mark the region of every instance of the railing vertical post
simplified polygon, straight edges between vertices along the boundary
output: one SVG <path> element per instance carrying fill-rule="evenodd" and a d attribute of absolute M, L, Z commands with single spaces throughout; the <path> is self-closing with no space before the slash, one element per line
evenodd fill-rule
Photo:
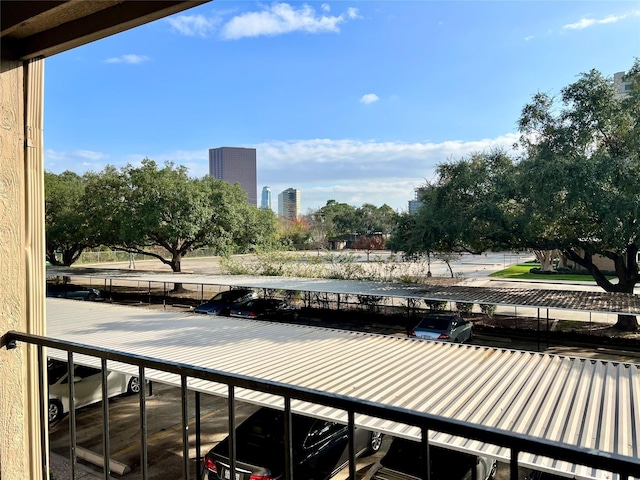
<path fill-rule="evenodd" d="M 108 389 L 107 376 L 108 378 L 107 362 L 106 358 L 101 358 L 102 397 L 103 417 L 103 451 L 104 473 L 105 480 L 110 480 L 110 445 L 109 416 Z"/>
<path fill-rule="evenodd" d="M 75 480 L 76 476 L 77 459 L 76 452 L 77 443 L 76 426 L 75 403 L 75 393 L 74 372 L 75 368 L 73 358 L 73 353 L 69 350 L 67 353 L 68 381 L 69 399 L 69 420 L 70 442 L 70 460 L 71 472 L 70 472 L 72 480 Z M 62 404 L 59 408 L 63 409 Z"/>
<path fill-rule="evenodd" d="M 183 455 L 183 476 L 184 480 L 189 480 L 189 455 L 188 412 L 188 400 L 187 377 L 181 374 L 182 417 Z"/>
<path fill-rule="evenodd" d="M 349 460 L 349 479 L 356 479 L 356 465 L 355 442 L 355 427 L 354 414 L 353 410 L 348 410 L 348 438 Z"/>
<path fill-rule="evenodd" d="M 291 397 L 284 397 L 284 430 L 285 452 L 285 480 L 293 480 L 293 462 L 292 429 L 292 422 L 291 401 Z"/>
<path fill-rule="evenodd" d="M 201 403 L 200 392 L 195 392 L 195 425 L 196 433 L 195 431 L 196 439 L 196 478 L 200 480 L 201 474 L 201 430 Z"/>
<path fill-rule="evenodd" d="M 45 381 L 45 368 L 47 368 L 47 364 L 44 358 L 43 348 L 40 344 L 37 348 L 38 366 L 39 388 L 40 389 L 39 408 L 40 422 L 42 429 L 40 436 L 40 445 L 42 458 L 41 458 L 43 470 L 43 479 L 47 480 L 48 470 L 47 439 L 45 433 L 45 427 L 48 423 L 47 404 L 48 400 L 45 400 L 45 394 L 48 390 Z"/>
<path fill-rule="evenodd" d="M 228 387 L 228 415 L 229 437 L 228 435 L 229 448 L 230 478 L 234 480 L 236 471 L 236 436 L 235 405 L 235 393 L 234 386 L 230 384 Z"/>
<path fill-rule="evenodd" d="M 519 451 L 513 448 L 511 449 L 510 468 L 510 477 L 509 475 L 510 480 L 518 480 L 519 476 L 518 471 L 518 461 Z"/>
<path fill-rule="evenodd" d="M 148 480 L 148 462 L 147 439 L 147 428 L 146 405 L 146 379 L 144 367 L 139 366 L 139 370 L 140 392 L 139 397 L 140 411 L 141 453 L 140 462 L 142 473 L 142 480 Z"/>
<path fill-rule="evenodd" d="M 431 476 L 430 446 L 429 443 L 429 431 L 427 427 L 422 427 L 421 434 L 421 447 L 422 465 L 421 469 L 422 475 L 422 480 L 430 480 Z"/>

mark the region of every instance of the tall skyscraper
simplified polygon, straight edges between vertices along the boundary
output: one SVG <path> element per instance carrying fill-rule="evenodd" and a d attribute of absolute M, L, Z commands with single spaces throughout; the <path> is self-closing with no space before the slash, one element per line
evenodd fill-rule
<path fill-rule="evenodd" d="M 631 82 L 629 79 L 625 79 L 626 72 L 618 72 L 614 74 L 614 87 L 616 91 L 616 96 L 619 98 L 624 98 L 628 96 L 631 89 Z"/>
<path fill-rule="evenodd" d="M 261 208 L 266 208 L 271 209 L 271 200 L 272 196 L 271 194 L 271 190 L 269 186 L 264 186 L 262 190 L 261 204 Z"/>
<path fill-rule="evenodd" d="M 256 149 L 252 148 L 230 147 L 221 147 L 217 148 L 209 149 L 209 174 L 215 178 L 227 181 L 231 183 L 238 183 L 247 194 L 249 204 L 257 206 L 257 185 L 256 162 Z"/>
<path fill-rule="evenodd" d="M 300 216 L 300 190 L 291 188 L 285 190 L 278 195 L 278 215 L 283 218 L 291 220 L 297 220 Z"/>

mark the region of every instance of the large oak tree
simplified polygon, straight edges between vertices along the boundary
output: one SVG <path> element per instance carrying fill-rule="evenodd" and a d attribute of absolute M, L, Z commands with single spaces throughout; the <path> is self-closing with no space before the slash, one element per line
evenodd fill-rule
<path fill-rule="evenodd" d="M 116 249 L 151 256 L 170 266 L 174 272 L 180 272 L 182 258 L 193 250 L 201 248 L 212 248 L 214 253 L 221 255 L 241 251 L 249 251 L 273 243 L 276 230 L 276 219 L 272 212 L 248 204 L 246 194 L 239 186 L 208 176 L 202 179 L 189 178 L 185 167 L 167 163 L 161 168 L 152 160 L 144 159 L 140 166 L 127 166 L 120 170 L 108 166 L 103 172 L 88 175 L 87 190 L 91 211 L 100 222 L 95 225 L 102 243 Z"/>
<path fill-rule="evenodd" d="M 612 80 L 593 70 L 580 76 L 578 80 L 562 90 L 558 98 L 539 92 L 524 109 L 519 120 L 522 155 L 516 162 L 503 152 L 482 152 L 465 159 L 438 165 L 435 181 L 427 183 L 421 190 L 423 205 L 415 218 L 404 218 L 390 242 L 398 250 L 408 249 L 409 253 L 443 251 L 479 253 L 491 249 L 505 248 L 558 249 L 577 264 L 589 271 L 598 285 L 608 292 L 632 293 L 640 278 L 637 259 L 640 242 L 640 62 L 636 61 L 627 75 L 631 87 L 624 96 L 617 94 Z M 612 282 L 594 260 L 598 255 L 612 261 L 616 279 Z M 621 315 L 616 325 L 619 329 L 638 330 L 638 323 L 634 316 Z"/>

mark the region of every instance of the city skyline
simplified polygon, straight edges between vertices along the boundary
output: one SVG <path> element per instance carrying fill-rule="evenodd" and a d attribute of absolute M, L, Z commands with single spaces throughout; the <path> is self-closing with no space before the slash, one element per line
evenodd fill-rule
<path fill-rule="evenodd" d="M 45 169 L 56 174 L 68 169 L 81 173 L 140 163 L 145 156 L 161 164 L 167 161 L 186 166 L 193 177 L 207 175 L 208 148 L 214 144 L 258 149 L 257 185 L 269 185 L 276 193 L 294 184 L 304 192 L 302 212 L 319 208 L 331 199 L 357 206 L 367 203 L 405 211 L 415 188 L 434 178 L 435 165 L 482 150 L 499 147 L 509 150 L 519 137 L 516 124 L 523 108 L 538 91 L 556 95 L 582 73 L 595 68 L 608 78 L 631 67 L 640 50 L 637 33 L 640 28 L 640 9 L 631 1 L 522 2 L 518 1 L 384 2 L 233 2 L 221 0 L 46 59 L 45 130 Z"/>

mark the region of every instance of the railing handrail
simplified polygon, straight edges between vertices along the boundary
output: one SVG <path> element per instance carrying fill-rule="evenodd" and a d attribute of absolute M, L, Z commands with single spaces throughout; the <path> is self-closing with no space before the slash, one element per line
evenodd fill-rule
<path fill-rule="evenodd" d="M 424 431 L 434 431 L 483 442 L 509 449 L 513 452 L 524 452 L 564 461 L 597 469 L 621 474 L 623 478 L 638 474 L 640 470 L 640 459 L 609 452 L 567 444 L 513 432 L 501 430 L 426 413 L 364 400 L 346 396 L 249 376 L 228 373 L 214 369 L 127 353 L 114 350 L 15 331 L 8 331 L 3 338 L 3 346 L 12 342 L 23 342 L 45 347 L 76 353 L 179 375 L 233 386 L 331 407 L 345 411 L 419 427 Z"/>

